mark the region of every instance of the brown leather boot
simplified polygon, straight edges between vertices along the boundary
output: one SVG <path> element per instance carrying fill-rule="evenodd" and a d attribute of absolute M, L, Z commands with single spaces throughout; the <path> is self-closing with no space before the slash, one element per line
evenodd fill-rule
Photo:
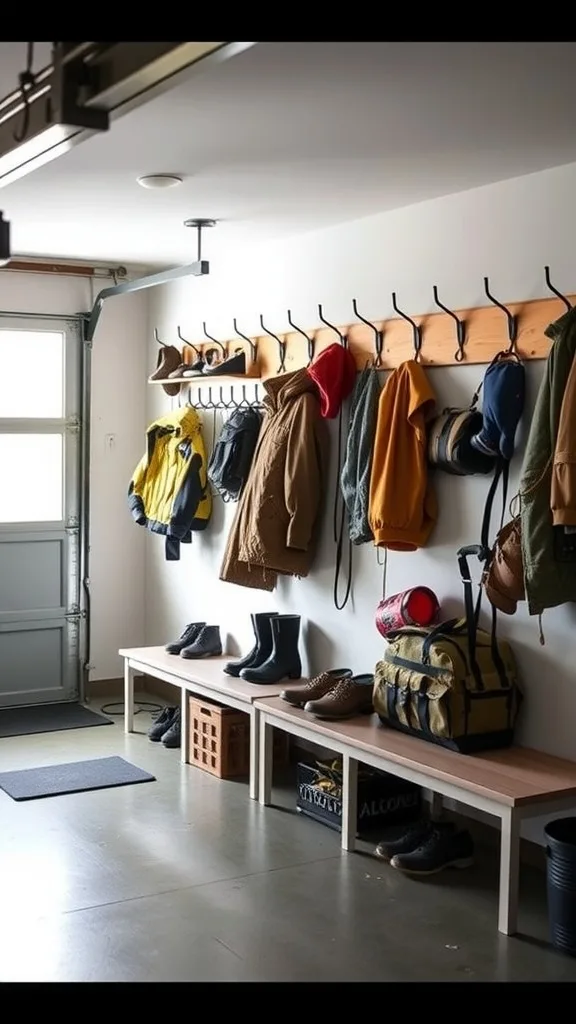
<path fill-rule="evenodd" d="M 352 669 L 342 668 L 327 671 L 309 680 L 304 687 L 284 690 L 280 695 L 282 699 L 294 706 L 303 707 L 307 702 L 318 700 L 334 688 L 340 679 L 352 677 Z"/>
<path fill-rule="evenodd" d="M 167 345 L 162 345 L 158 354 L 157 366 L 155 371 L 149 376 L 149 381 L 165 381 L 173 371 L 180 367 L 182 360 L 181 354 L 175 346 Z M 165 393 L 171 396 L 177 395 L 180 390 L 180 384 L 162 384 Z"/>
<path fill-rule="evenodd" d="M 342 679 L 327 693 L 321 699 L 308 701 L 303 709 L 320 719 L 343 719 L 365 713 L 370 715 L 373 711 L 372 695 L 373 691 L 374 677 L 369 674 L 365 674 Z"/>

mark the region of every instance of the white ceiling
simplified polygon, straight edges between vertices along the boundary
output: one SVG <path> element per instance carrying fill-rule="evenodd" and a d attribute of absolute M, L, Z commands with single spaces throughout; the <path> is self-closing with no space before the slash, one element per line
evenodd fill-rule
<path fill-rule="evenodd" d="M 221 65 L 206 69 L 188 82 L 116 121 L 108 133 L 93 137 L 46 167 L 0 190 L 0 206 L 12 222 L 13 249 L 21 254 L 109 260 L 163 266 L 194 258 L 194 238 L 181 224 L 186 217 L 211 216 L 222 222 L 205 240 L 208 259 L 221 247 L 300 233 L 576 160 L 576 43 L 563 43 L 260 43 Z M 2 43 L 0 47 L 0 97 L 12 90 L 24 62 L 24 44 Z M 182 187 L 164 192 L 146 191 L 135 183 L 140 174 L 174 172 L 186 178 Z M 36 44 L 47 48 L 38 55 L 37 68 L 47 63 L 48 44 Z"/>

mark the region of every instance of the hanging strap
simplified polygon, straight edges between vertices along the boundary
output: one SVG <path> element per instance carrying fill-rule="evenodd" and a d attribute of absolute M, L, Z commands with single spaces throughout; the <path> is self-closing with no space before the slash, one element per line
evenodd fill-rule
<path fill-rule="evenodd" d="M 345 594 L 341 603 L 338 595 L 343 556 L 345 519 L 346 519 L 346 506 L 341 491 L 340 479 L 342 463 L 343 408 L 341 404 L 338 419 L 338 434 L 336 480 L 333 509 L 333 536 L 336 543 L 336 557 L 333 596 L 334 604 L 337 610 L 343 610 L 347 604 L 351 594 L 353 561 L 352 542 L 348 538 L 348 567 Z"/>
<path fill-rule="evenodd" d="M 500 529 L 503 528 L 506 509 L 509 479 L 509 460 L 500 457 L 496 465 L 484 508 L 481 532 L 481 543 L 484 548 L 490 548 L 490 530 L 492 510 L 495 497 L 499 482 L 502 480 L 502 507 Z"/>

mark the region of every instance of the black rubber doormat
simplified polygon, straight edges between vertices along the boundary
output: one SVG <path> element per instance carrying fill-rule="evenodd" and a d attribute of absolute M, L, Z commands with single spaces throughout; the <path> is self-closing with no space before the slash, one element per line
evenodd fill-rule
<path fill-rule="evenodd" d="M 117 756 L 89 760 L 0 773 L 0 788 L 15 801 L 23 801 L 67 794 L 155 781 L 155 777 Z"/>
<path fill-rule="evenodd" d="M 19 736 L 113 724 L 113 720 L 97 712 L 91 710 L 78 703 L 61 703 L 4 709 L 0 710 L 0 738 Z"/>

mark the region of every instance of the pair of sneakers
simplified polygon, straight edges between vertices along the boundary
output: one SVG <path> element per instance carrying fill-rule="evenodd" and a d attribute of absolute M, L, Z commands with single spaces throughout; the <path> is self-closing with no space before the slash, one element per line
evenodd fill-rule
<path fill-rule="evenodd" d="M 452 822 L 436 822 L 425 819 L 420 819 L 406 827 L 400 835 L 393 839 L 381 841 L 375 849 L 376 855 L 404 873 L 417 876 L 435 874 L 449 867 L 464 868 L 472 866 L 474 862 L 474 843 L 468 830 L 459 830 Z"/>
<path fill-rule="evenodd" d="M 180 748 L 181 744 L 181 712 L 179 707 L 168 706 L 161 710 L 157 715 L 152 725 L 148 731 L 148 737 L 153 742 L 162 742 L 165 747 L 170 748 Z"/>

